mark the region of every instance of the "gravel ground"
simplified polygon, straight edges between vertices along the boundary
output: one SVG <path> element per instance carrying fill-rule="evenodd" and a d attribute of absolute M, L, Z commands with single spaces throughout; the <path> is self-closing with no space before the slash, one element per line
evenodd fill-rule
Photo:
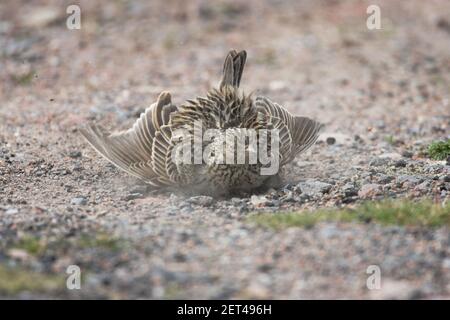
<path fill-rule="evenodd" d="M 450 233 L 448 227 L 433 229 L 353 223 L 321 223 L 311 228 L 265 229 L 249 223 L 247 217 L 255 212 L 274 212 L 327 207 L 353 206 L 366 200 L 380 200 L 388 198 L 430 199 L 444 203 L 450 198 L 450 162 L 428 160 L 424 152 L 431 141 L 449 138 L 450 40 L 450 4 L 446 1 L 372 1 L 381 7 L 382 30 L 369 31 L 366 27 L 366 1 L 239 1 L 233 2 L 185 1 L 79 1 L 82 15 L 82 30 L 68 30 L 65 26 L 65 5 L 60 1 L 10 1 L 0 3 L 0 222 L 0 298 L 280 298 L 295 299 L 336 298 L 450 298 Z M 108 128 L 126 129 L 163 89 L 171 92 L 175 104 L 204 93 L 219 80 L 222 60 L 230 48 L 247 50 L 249 57 L 242 84 L 245 91 L 265 94 L 294 113 L 321 120 L 327 127 L 316 145 L 289 165 L 285 187 L 260 194 L 226 198 L 212 198 L 152 189 L 116 169 L 95 153 L 80 136 L 76 129 L 93 119 Z M 82 268 L 82 290 L 67 290 L 64 283 L 66 267 L 75 264 Z M 382 290 L 367 290 L 367 266 L 379 265 L 382 277 Z"/>

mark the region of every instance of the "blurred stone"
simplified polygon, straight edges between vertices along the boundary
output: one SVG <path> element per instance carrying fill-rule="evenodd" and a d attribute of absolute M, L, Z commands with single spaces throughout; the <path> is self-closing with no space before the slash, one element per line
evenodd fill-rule
<path fill-rule="evenodd" d="M 315 180 L 309 179 L 296 185 L 301 190 L 302 194 L 312 196 L 320 195 L 326 193 L 327 193 L 331 190 L 332 186 L 331 184 Z"/>
<path fill-rule="evenodd" d="M 191 197 L 186 200 L 187 203 L 203 206 L 209 206 L 213 204 L 214 200 L 212 197 L 208 196 L 193 196 L 195 197 Z"/>
<path fill-rule="evenodd" d="M 73 205 L 86 205 L 87 203 L 87 199 L 84 197 L 74 197 L 76 198 L 72 198 L 71 203 Z"/>
<path fill-rule="evenodd" d="M 34 28 L 38 28 L 45 27 L 56 21 L 59 17 L 61 12 L 57 7 L 43 6 L 39 6 L 41 7 L 36 7 L 30 12 L 25 13 L 21 18 L 21 22 L 25 27 Z"/>
<path fill-rule="evenodd" d="M 380 185 L 378 184 L 366 184 L 364 185 L 363 185 L 358 193 L 358 197 L 359 196 L 362 198 L 371 198 L 381 193 L 382 190 Z"/>
<path fill-rule="evenodd" d="M 332 145 L 335 144 L 336 140 L 334 137 L 328 137 L 326 140 L 326 141 L 328 145 Z"/>

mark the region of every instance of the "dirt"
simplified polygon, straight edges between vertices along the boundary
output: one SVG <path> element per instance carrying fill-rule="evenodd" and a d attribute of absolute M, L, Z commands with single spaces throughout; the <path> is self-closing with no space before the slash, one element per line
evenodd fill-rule
<path fill-rule="evenodd" d="M 449 91 L 450 87 L 449 22 L 450 3 L 443 1 L 375 1 L 381 7 L 382 29 L 367 30 L 367 1 L 188 1 L 81 1 L 81 30 L 69 30 L 66 26 L 66 3 L 59 1 L 3 1 L 0 5 L 0 267 L 17 271 L 15 276 L 0 282 L 0 296 L 22 298 L 281 298 L 298 299 L 325 298 L 450 298 L 450 233 L 447 226 L 434 229 L 349 223 L 323 223 L 310 228 L 264 229 L 247 222 L 247 217 L 257 211 L 274 212 L 355 205 L 364 201 L 399 198 L 427 199 L 446 204 L 450 194 L 450 163 L 428 159 L 425 152 L 429 142 L 450 138 Z M 295 114 L 311 117 L 325 123 L 325 131 L 312 149 L 296 158 L 289 168 L 285 187 L 258 195 L 246 194 L 231 198 L 213 198 L 152 189 L 108 164 L 81 137 L 76 129 L 93 120 L 110 129 L 128 129 L 139 115 L 165 89 L 178 105 L 218 84 L 223 59 L 230 48 L 247 50 L 248 60 L 241 84 L 245 92 L 266 95 Z M 26 283 L 12 283 L 23 273 L 39 277 L 61 277 L 61 286 L 31 286 Z M 68 290 L 64 284 L 68 265 L 79 265 L 83 282 L 80 290 Z M 380 291 L 366 288 L 368 266 L 379 265 L 383 282 Z"/>

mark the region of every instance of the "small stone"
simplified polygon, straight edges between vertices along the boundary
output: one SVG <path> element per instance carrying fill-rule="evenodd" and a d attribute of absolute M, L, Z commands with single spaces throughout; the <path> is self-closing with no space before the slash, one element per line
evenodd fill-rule
<path fill-rule="evenodd" d="M 252 195 L 250 199 L 251 204 L 256 207 L 263 207 L 268 205 L 270 201 L 264 196 L 262 196 Z"/>
<path fill-rule="evenodd" d="M 358 135 L 355 135 L 354 138 L 355 142 L 362 143 L 365 141 Z"/>
<path fill-rule="evenodd" d="M 387 165 L 389 162 L 390 161 L 386 158 L 374 158 L 369 162 L 369 166 L 372 166 L 377 167 Z"/>
<path fill-rule="evenodd" d="M 56 21 L 60 16 L 60 11 L 57 7 L 43 6 L 42 7 L 34 8 L 34 10 L 27 14 L 21 17 L 21 21 L 24 26 L 31 28 L 40 28 L 45 27 Z"/>
<path fill-rule="evenodd" d="M 84 197 L 76 197 L 72 199 L 71 202 L 72 205 L 86 205 L 87 203 L 87 199 Z"/>
<path fill-rule="evenodd" d="M 212 197 L 208 196 L 193 196 L 195 197 L 191 197 L 186 200 L 188 203 L 201 206 L 210 206 L 213 204 L 214 200 Z"/>
<path fill-rule="evenodd" d="M 331 184 L 323 182 L 310 179 L 307 180 L 296 185 L 298 186 L 296 188 L 301 190 L 302 194 L 312 196 L 316 196 L 321 195 L 327 193 L 331 190 L 332 186 Z"/>
<path fill-rule="evenodd" d="M 323 238 L 328 239 L 335 237 L 341 234 L 341 233 L 338 228 L 334 225 L 325 225 L 321 227 L 318 232 L 319 236 Z"/>
<path fill-rule="evenodd" d="M 141 193 L 135 192 L 137 193 L 131 193 L 127 195 L 123 198 L 126 202 L 127 201 L 138 199 L 143 197 L 143 194 Z"/>
<path fill-rule="evenodd" d="M 429 191 L 431 185 L 429 181 L 425 181 L 417 185 L 414 189 L 418 191 Z"/>
<path fill-rule="evenodd" d="M 26 261 L 30 259 L 30 255 L 27 252 L 27 251 L 21 249 L 17 249 L 13 248 L 14 249 L 10 249 L 7 253 L 7 255 L 13 259 L 19 260 L 22 261 Z"/>
<path fill-rule="evenodd" d="M 266 299 L 270 296 L 270 292 L 267 288 L 267 287 L 255 281 L 252 281 L 247 287 L 245 291 L 245 295 L 247 298 L 254 299 Z"/>
<path fill-rule="evenodd" d="M 11 215 L 16 214 L 20 211 L 19 210 L 15 208 L 11 208 L 5 211 L 7 212 L 4 212 L 8 215 Z"/>
<path fill-rule="evenodd" d="M 347 197 L 356 196 L 358 194 L 358 190 L 357 189 L 353 183 L 346 183 L 342 188 L 342 190 L 345 196 Z"/>
<path fill-rule="evenodd" d="M 387 184 L 394 180 L 395 178 L 392 176 L 382 174 L 380 175 L 379 175 L 378 179 L 378 183 L 383 184 Z"/>
<path fill-rule="evenodd" d="M 442 263 L 442 268 L 450 270 L 450 258 L 447 258 L 443 260 Z"/>
<path fill-rule="evenodd" d="M 424 181 L 423 180 L 423 179 L 419 177 L 410 175 L 401 175 L 397 177 L 397 183 L 401 185 L 402 185 L 405 183 L 407 183 L 411 185 L 416 185 Z"/>
<path fill-rule="evenodd" d="M 371 298 L 376 299 L 390 300 L 395 299 L 399 299 L 401 300 L 414 298 L 417 294 L 417 289 L 412 283 L 405 281 L 400 281 L 388 279 L 382 281 L 380 290 L 371 290 Z"/>
<path fill-rule="evenodd" d="M 326 141 L 328 145 L 332 145 L 336 143 L 336 139 L 333 137 L 328 137 L 326 140 Z"/>
<path fill-rule="evenodd" d="M 413 152 L 406 150 L 405 149 L 402 153 L 402 156 L 408 158 L 412 158 L 414 154 L 413 153 Z"/>
<path fill-rule="evenodd" d="M 147 185 L 138 185 L 134 186 L 129 190 L 130 194 L 135 193 L 145 194 L 147 191 L 147 187 L 148 189 Z"/>
<path fill-rule="evenodd" d="M 385 153 L 380 155 L 379 158 L 393 160 L 399 160 L 403 157 L 398 153 L 393 152 L 391 153 Z"/>
<path fill-rule="evenodd" d="M 75 158 L 80 158 L 82 155 L 81 151 L 70 151 L 68 155 L 70 156 L 68 157 Z"/>
<path fill-rule="evenodd" d="M 358 193 L 358 196 L 362 198 L 371 198 L 381 193 L 382 190 L 380 185 L 378 184 L 367 184 L 363 185 Z"/>
<path fill-rule="evenodd" d="M 406 167 L 407 163 L 405 160 L 401 159 L 399 160 L 398 160 L 394 163 L 395 167 Z"/>

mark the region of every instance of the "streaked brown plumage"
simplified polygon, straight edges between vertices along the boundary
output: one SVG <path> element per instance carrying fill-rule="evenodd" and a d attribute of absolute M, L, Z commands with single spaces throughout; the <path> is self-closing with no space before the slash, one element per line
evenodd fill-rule
<path fill-rule="evenodd" d="M 223 148 L 227 135 L 237 134 L 247 129 L 278 129 L 280 146 L 278 156 L 280 168 L 294 159 L 296 155 L 310 147 L 317 139 L 321 125 L 317 122 L 305 117 L 292 116 L 286 109 L 264 97 L 253 98 L 242 93 L 239 86 L 246 59 L 246 51 L 238 52 L 231 50 L 225 60 L 222 79 L 218 89 L 211 89 L 205 97 L 198 97 L 178 107 L 171 103 L 171 95 L 167 92 L 161 93 L 155 103 L 148 107 L 130 130 L 111 134 L 99 126 L 94 124 L 80 130 L 82 134 L 95 149 L 108 160 L 124 171 L 154 186 L 165 186 L 189 189 L 194 192 L 220 194 L 239 191 L 248 191 L 271 183 L 279 177 L 278 173 L 271 175 L 261 175 L 262 163 L 222 164 L 216 160 Z M 182 143 L 193 141 L 195 132 L 194 127 L 200 123 L 203 130 L 218 129 L 210 141 L 203 141 L 202 146 L 209 147 L 212 152 L 208 162 L 203 161 L 199 164 L 183 163 L 173 160 L 172 156 L 174 149 L 180 147 Z M 184 130 L 184 140 L 178 142 L 173 135 L 180 130 Z M 246 153 L 252 148 L 248 142 L 244 142 Z M 224 149 L 228 152 L 236 151 Z"/>

